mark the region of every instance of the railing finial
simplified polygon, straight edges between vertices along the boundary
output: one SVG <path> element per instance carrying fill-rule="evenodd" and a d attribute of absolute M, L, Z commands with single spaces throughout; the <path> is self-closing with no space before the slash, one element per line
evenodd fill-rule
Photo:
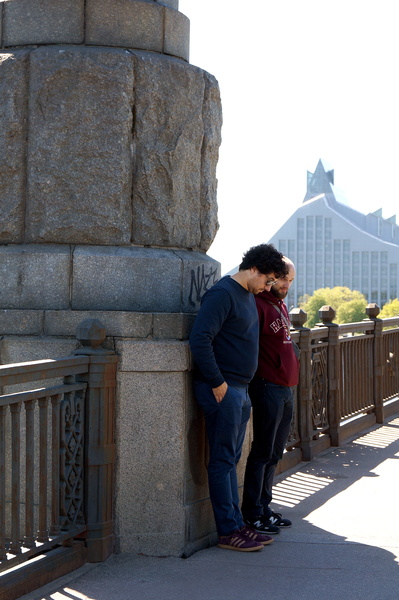
<path fill-rule="evenodd" d="M 92 353 L 109 354 L 109 352 L 101 348 L 101 345 L 106 341 L 106 329 L 100 320 L 88 318 L 82 321 L 78 326 L 76 330 L 76 337 L 83 347 L 75 351 L 75 354 L 85 354 Z"/>
<path fill-rule="evenodd" d="M 324 325 L 328 325 L 333 324 L 334 319 L 336 315 L 336 311 L 329 305 L 324 305 L 319 309 L 318 313 L 319 317 Z"/>
<path fill-rule="evenodd" d="M 293 308 L 289 313 L 290 318 L 292 326 L 296 329 L 303 328 L 304 324 L 307 320 L 307 314 L 303 309 L 299 308 Z"/>
<path fill-rule="evenodd" d="M 366 308 L 366 314 L 368 315 L 369 319 L 373 319 L 378 317 L 378 315 L 380 312 L 380 308 L 377 303 L 369 303 Z"/>

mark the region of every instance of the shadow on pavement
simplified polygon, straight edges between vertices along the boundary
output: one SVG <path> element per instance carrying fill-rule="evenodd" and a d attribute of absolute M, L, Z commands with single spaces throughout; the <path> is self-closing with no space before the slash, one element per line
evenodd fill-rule
<path fill-rule="evenodd" d="M 228 551 L 213 547 L 198 552 L 187 559 L 146 557 L 130 554 L 114 556 L 104 563 L 87 566 L 66 578 L 24 597 L 24 600 L 239 600 L 247 599 L 300 600 L 347 600 L 399 600 L 399 512 L 397 507 L 399 491 L 399 418 L 395 418 L 341 447 L 330 449 L 310 462 L 279 476 L 276 483 L 274 508 L 292 520 L 294 525 L 275 537 L 275 542 L 260 552 L 246 553 Z"/>

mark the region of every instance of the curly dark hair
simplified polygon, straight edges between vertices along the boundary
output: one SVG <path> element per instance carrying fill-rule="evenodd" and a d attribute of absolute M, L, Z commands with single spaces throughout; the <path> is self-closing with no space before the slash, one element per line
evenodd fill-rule
<path fill-rule="evenodd" d="M 276 278 L 284 277 L 288 272 L 288 267 L 283 258 L 283 254 L 278 251 L 272 244 L 260 244 L 249 249 L 244 255 L 241 263 L 239 267 L 239 271 L 255 268 L 261 273 L 264 274 L 274 273 Z"/>

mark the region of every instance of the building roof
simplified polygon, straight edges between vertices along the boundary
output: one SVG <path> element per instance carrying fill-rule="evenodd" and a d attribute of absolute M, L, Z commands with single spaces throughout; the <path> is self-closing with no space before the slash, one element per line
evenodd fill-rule
<path fill-rule="evenodd" d="M 307 191 L 303 203 L 308 202 L 318 196 L 324 195 L 327 202 L 330 207 L 347 220 L 360 229 L 387 242 L 399 245 L 399 227 L 396 223 L 396 214 L 388 219 L 382 218 L 382 209 L 379 209 L 372 213 L 364 214 L 356 210 L 339 200 L 343 200 L 343 196 L 334 187 L 334 171 L 328 166 L 326 162 L 320 159 L 314 172 L 315 173 L 307 172 Z"/>

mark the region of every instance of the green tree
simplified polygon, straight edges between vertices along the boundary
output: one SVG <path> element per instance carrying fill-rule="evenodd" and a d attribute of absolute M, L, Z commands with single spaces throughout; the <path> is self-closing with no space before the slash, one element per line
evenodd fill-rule
<path fill-rule="evenodd" d="M 399 299 L 397 298 L 392 300 L 391 300 L 383 306 L 383 307 L 378 316 L 380 318 L 386 318 L 395 316 L 399 315 Z"/>
<path fill-rule="evenodd" d="M 332 288 L 320 288 L 311 295 L 306 295 L 300 300 L 299 305 L 307 314 L 308 318 L 305 324 L 308 327 L 313 327 L 316 323 L 320 321 L 318 313 L 319 309 L 325 305 L 330 305 L 335 310 L 336 314 L 335 322 L 340 323 L 356 322 L 361 320 L 366 317 L 365 309 L 367 305 L 367 300 L 361 292 L 355 290 L 351 290 L 347 287 L 339 286 Z M 342 305 L 341 314 L 339 314 L 339 310 Z M 348 304 L 347 308 L 343 307 Z"/>
<path fill-rule="evenodd" d="M 338 307 L 336 319 L 336 323 L 351 323 L 361 321 L 367 317 L 365 310 L 367 304 L 365 298 L 363 299 L 354 299 L 348 302 L 345 302 Z"/>

